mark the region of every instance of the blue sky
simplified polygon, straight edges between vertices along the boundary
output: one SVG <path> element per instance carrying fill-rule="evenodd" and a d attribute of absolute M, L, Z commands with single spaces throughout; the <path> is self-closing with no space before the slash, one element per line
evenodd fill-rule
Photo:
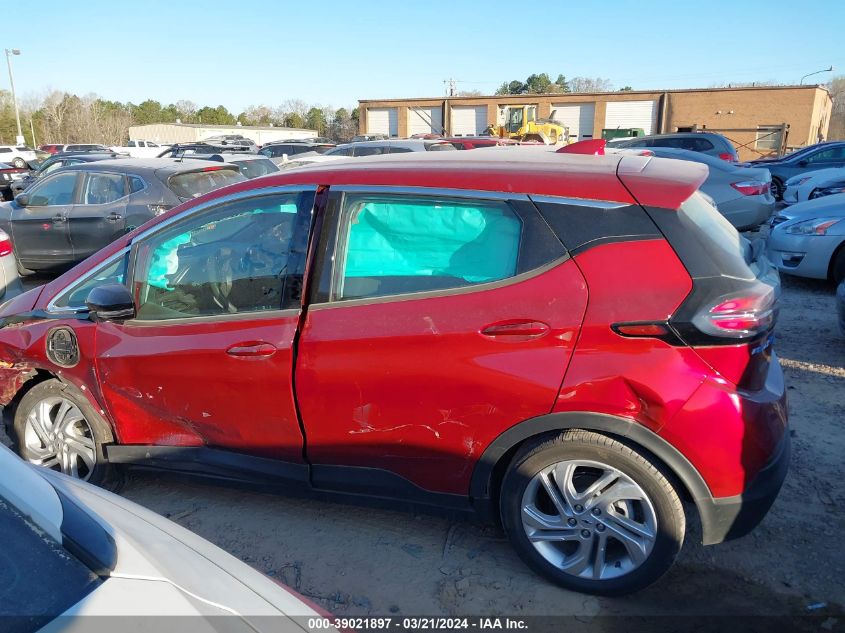
<path fill-rule="evenodd" d="M 521 79 L 534 72 L 608 78 L 616 89 L 628 84 L 636 89 L 706 87 L 719 83 L 767 80 L 797 83 L 801 75 L 833 65 L 836 70 L 810 79 L 825 82 L 832 75 L 845 74 L 845 52 L 840 29 L 845 20 L 845 1 L 720 0 L 545 2 L 375 0 L 333 1 L 244 0 L 240 2 L 213 0 L 42 0 L 21 6 L 25 17 L 0 35 L 3 47 L 22 49 L 22 55 L 13 59 L 18 97 L 37 96 L 55 89 L 136 103 L 149 97 L 167 103 L 187 98 L 201 105 L 224 105 L 236 113 L 251 104 L 277 105 L 291 98 L 338 107 L 354 105 L 358 99 L 443 95 L 445 78 L 456 78 L 460 89 L 492 93 L 504 80 Z M 0 87 L 8 88 L 7 73 L 0 71 Z"/>

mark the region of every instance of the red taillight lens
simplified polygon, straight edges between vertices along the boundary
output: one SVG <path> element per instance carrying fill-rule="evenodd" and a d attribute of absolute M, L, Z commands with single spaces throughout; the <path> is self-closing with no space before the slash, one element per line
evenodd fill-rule
<path fill-rule="evenodd" d="M 595 155 L 605 155 L 606 139 L 589 139 L 580 141 L 564 146 L 556 151 L 556 153 L 580 154 Z"/>
<path fill-rule="evenodd" d="M 728 162 L 737 162 L 737 159 L 733 154 L 724 152 L 726 153 L 721 153 L 719 154 L 719 158 Z"/>
<path fill-rule="evenodd" d="M 776 295 L 773 287 L 758 282 L 748 289 L 734 294 L 721 297 L 714 303 L 700 311 L 693 319 L 695 326 L 704 333 L 716 336 L 741 339 L 753 337 L 770 329 L 774 324 L 776 313 Z"/>
<path fill-rule="evenodd" d="M 13 252 L 13 247 L 11 239 L 9 235 L 4 231 L 0 230 L 0 257 L 8 255 Z"/>
<path fill-rule="evenodd" d="M 755 181 L 741 181 L 743 182 L 731 183 L 731 186 L 742 194 L 747 196 L 754 195 L 763 195 L 769 192 L 770 188 L 770 183 L 763 183 Z"/>

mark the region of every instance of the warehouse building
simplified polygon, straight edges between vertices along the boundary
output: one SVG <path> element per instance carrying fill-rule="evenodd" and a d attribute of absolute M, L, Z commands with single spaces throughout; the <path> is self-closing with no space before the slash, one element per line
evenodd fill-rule
<path fill-rule="evenodd" d="M 395 137 L 407 137 L 415 134 L 432 133 L 460 136 L 483 134 L 490 124 L 503 124 L 509 106 L 536 105 L 538 118 L 555 119 L 568 127 L 572 141 L 601 137 L 603 130 L 623 128 L 640 128 L 647 134 L 705 130 L 722 133 L 733 141 L 742 160 L 746 160 L 813 143 L 826 137 L 832 108 L 832 97 L 824 87 L 814 85 L 614 92 L 610 93 L 572 93 L 368 100 L 359 101 L 360 133 L 380 133 Z"/>
<path fill-rule="evenodd" d="M 271 141 L 311 138 L 319 136 L 316 130 L 281 127 L 245 126 L 235 125 L 231 126 L 221 125 L 170 123 L 152 124 L 129 126 L 129 140 L 147 140 L 162 144 L 185 143 L 203 141 L 211 137 L 218 137 L 228 135 L 239 135 L 252 140 L 259 146 Z"/>

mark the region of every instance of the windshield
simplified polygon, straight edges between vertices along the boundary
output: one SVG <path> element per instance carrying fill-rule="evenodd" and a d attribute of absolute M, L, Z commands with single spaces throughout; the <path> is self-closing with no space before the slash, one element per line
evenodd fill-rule
<path fill-rule="evenodd" d="M 241 172 L 247 179 L 251 179 L 271 173 L 279 171 L 275 164 L 269 159 L 257 159 L 259 160 L 236 161 L 231 162 L 238 166 Z"/>
<path fill-rule="evenodd" d="M 0 551 L 0 599 L 0 622 L 15 631 L 15 621 L 25 615 L 43 624 L 63 613 L 99 586 L 101 582 L 96 575 L 56 541 L 29 521 L 4 497 L 0 495 L 0 532 L 3 536 L 3 545 Z M 22 630 L 32 630 L 40 628 L 40 624 L 32 628 L 25 625 Z"/>
<path fill-rule="evenodd" d="M 215 167 L 197 171 L 178 174 L 171 176 L 168 181 L 168 186 L 180 199 L 189 199 L 198 197 L 215 189 L 231 184 L 247 180 L 235 167 L 230 168 L 224 167 Z"/>

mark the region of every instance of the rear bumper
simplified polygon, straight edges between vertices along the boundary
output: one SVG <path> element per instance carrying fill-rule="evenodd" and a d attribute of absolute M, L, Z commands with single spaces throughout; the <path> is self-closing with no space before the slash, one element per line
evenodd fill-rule
<path fill-rule="evenodd" d="M 744 536 L 754 529 L 764 518 L 777 496 L 787 475 L 790 457 L 790 434 L 785 432 L 775 455 L 769 462 L 753 479 L 742 494 L 734 497 L 703 499 L 696 500 L 702 524 L 704 546 L 714 544 Z"/>

